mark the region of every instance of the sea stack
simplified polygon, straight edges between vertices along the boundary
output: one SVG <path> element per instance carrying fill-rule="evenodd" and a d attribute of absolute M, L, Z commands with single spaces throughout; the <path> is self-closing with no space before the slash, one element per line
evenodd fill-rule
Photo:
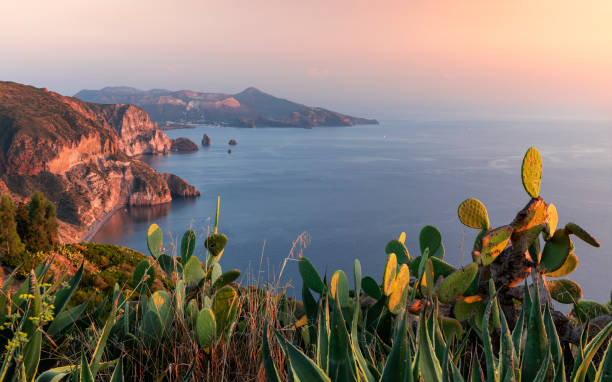
<path fill-rule="evenodd" d="M 171 151 L 176 152 L 188 152 L 195 151 L 199 150 L 199 147 L 192 141 L 187 138 L 181 137 L 180 137 L 173 140 L 171 146 Z"/>
<path fill-rule="evenodd" d="M 237 141 L 235 139 L 231 139 L 229 142 L 229 145 L 233 146 L 237 145 Z"/>
<path fill-rule="evenodd" d="M 210 137 L 206 134 L 204 134 L 202 140 L 202 146 L 203 146 L 207 147 L 211 145 L 211 141 Z"/>

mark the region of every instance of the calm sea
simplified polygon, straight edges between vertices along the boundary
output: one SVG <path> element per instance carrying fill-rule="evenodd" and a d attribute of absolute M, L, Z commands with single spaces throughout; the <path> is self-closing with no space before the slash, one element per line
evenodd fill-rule
<path fill-rule="evenodd" d="M 146 232 L 150 223 L 158 223 L 167 234 L 166 243 L 179 241 L 182 232 L 191 226 L 203 237 L 213 222 L 217 195 L 221 196 L 220 230 L 230 238 L 221 262 L 224 269 L 261 270 L 265 279 L 278 272 L 298 236 L 305 232 L 310 241 L 303 253 L 322 271 L 330 275 L 336 269 L 343 269 L 351 280 L 353 259 L 360 258 L 364 274 L 380 279 L 386 259 L 385 244 L 403 231 L 407 233 L 407 247 L 413 255 L 419 255 L 418 236 L 423 225 L 435 225 L 442 233 L 447 261 L 453 264 L 466 264 L 471 261 L 470 251 L 476 232 L 461 225 L 456 214 L 458 203 L 469 197 L 478 198 L 487 206 L 492 226 L 508 224 L 529 199 L 521 184 L 520 169 L 523 154 L 529 146 L 536 145 L 544 158 L 541 197 L 557 206 L 561 225 L 571 221 L 579 224 L 600 240 L 602 248 L 592 248 L 578 239 L 574 240 L 580 265 L 570 277 L 582 285 L 585 298 L 608 302 L 612 281 L 612 124 L 575 122 L 448 122 L 422 123 L 389 121 L 377 126 L 301 129 L 261 128 L 253 129 L 204 127 L 167 131 L 170 138 L 187 137 L 199 144 L 204 133 L 211 137 L 212 145 L 194 153 L 144 158 L 157 170 L 177 174 L 196 186 L 203 194 L 198 200 L 179 200 L 163 206 L 123 210 L 113 216 L 93 241 L 124 245 L 146 253 Z M 288 261 L 283 279 L 301 285 L 296 262 Z M 203 258 L 202 237 L 196 252 Z M 229 139 L 237 139 L 238 146 L 228 147 Z"/>

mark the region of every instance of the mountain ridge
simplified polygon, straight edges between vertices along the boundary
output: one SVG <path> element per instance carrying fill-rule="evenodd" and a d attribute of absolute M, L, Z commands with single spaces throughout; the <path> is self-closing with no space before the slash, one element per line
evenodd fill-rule
<path fill-rule="evenodd" d="M 238 93 L 233 94 L 209 92 L 200 92 L 186 89 L 175 91 L 160 89 L 143 90 L 125 86 L 110 86 L 97 90 L 81 90 L 74 96 L 88 102 L 121 104 L 125 103 L 134 104 L 146 110 L 154 121 L 162 125 L 185 124 L 215 124 L 242 127 L 287 127 L 350 126 L 364 124 L 379 124 L 376 120 L 350 116 L 320 107 L 311 107 L 269 94 L 251 86 Z"/>

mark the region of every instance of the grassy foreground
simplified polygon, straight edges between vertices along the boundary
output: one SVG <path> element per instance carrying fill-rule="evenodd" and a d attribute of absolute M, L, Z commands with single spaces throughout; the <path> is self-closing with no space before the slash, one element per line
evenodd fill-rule
<path fill-rule="evenodd" d="M 382 281 L 363 275 L 359 260 L 354 260 L 352 283 L 342 270 L 322 278 L 310 260 L 300 256 L 297 263 L 303 282 L 301 302 L 287 297 L 280 286 L 248 279 L 237 285 L 240 270 L 223 271 L 220 263 L 228 238 L 218 231 L 218 206 L 214 228 L 203 242 L 207 255 L 203 262 L 195 256 L 196 234 L 192 229 L 184 233 L 176 255 L 165 251 L 162 230 L 153 223 L 146 238 L 151 257 L 110 245 L 84 244 L 61 247 L 30 272 L 20 268 L 4 280 L 0 300 L 1 381 L 115 380 L 308 381 L 612 381 L 612 301 L 604 303 L 583 300 L 581 286 L 565 277 L 578 267 L 571 237 L 577 237 L 596 247 L 600 243 L 574 222 L 560 228 L 555 206 L 539 197 L 542 168 L 539 152 L 531 147 L 522 162 L 521 177 L 530 200 L 509 225 L 491 228 L 486 209 L 477 199 L 467 199 L 457 209 L 462 224 L 480 230 L 472 252 L 473 263 L 457 268 L 444 261 L 445 250 L 438 229 L 428 225 L 419 233 L 420 256 L 414 258 L 406 248 L 404 232 L 385 247 L 387 260 Z M 555 310 L 554 303 L 572 305 L 569 316 Z"/>

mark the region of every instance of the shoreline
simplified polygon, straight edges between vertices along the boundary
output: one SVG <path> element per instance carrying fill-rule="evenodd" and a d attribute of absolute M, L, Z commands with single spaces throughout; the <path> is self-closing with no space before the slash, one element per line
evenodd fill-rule
<path fill-rule="evenodd" d="M 128 206 L 124 204 L 116 206 L 111 210 L 105 214 L 99 219 L 92 224 L 90 226 L 87 231 L 79 240 L 79 242 L 85 242 L 89 243 L 106 223 L 108 222 L 113 215 L 121 209 Z"/>

